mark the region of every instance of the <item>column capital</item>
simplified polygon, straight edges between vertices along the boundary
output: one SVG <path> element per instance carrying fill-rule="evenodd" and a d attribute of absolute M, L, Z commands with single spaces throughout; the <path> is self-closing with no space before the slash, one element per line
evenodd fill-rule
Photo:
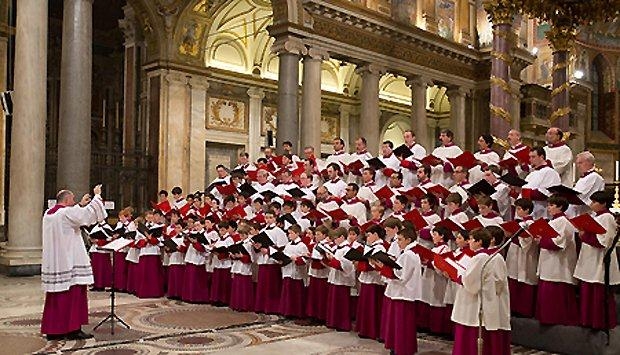
<path fill-rule="evenodd" d="M 483 6 L 489 17 L 493 26 L 502 25 L 512 25 L 514 17 L 514 15 L 518 10 L 516 4 L 511 0 L 487 0 L 483 2 Z"/>
<path fill-rule="evenodd" d="M 338 108 L 338 111 L 342 114 L 350 114 L 353 112 L 353 108 L 351 105 L 347 104 L 340 104 Z"/>
<path fill-rule="evenodd" d="M 303 59 L 318 60 L 322 61 L 326 60 L 330 59 L 329 53 L 327 51 L 322 48 L 315 46 L 311 46 L 307 48 L 307 53 Z"/>
<path fill-rule="evenodd" d="M 385 67 L 372 63 L 371 64 L 367 64 L 362 66 L 357 67 L 355 71 L 358 75 L 364 76 L 366 74 L 372 74 L 379 75 L 379 76 L 383 74 L 387 71 Z"/>
<path fill-rule="evenodd" d="M 135 11 L 131 5 L 127 4 L 122 8 L 124 13 L 124 18 L 119 20 L 118 19 L 119 27 L 123 34 L 125 40 L 124 45 L 128 47 L 135 44 L 138 36 L 138 21 L 136 18 Z"/>
<path fill-rule="evenodd" d="M 287 53 L 299 55 L 306 55 L 308 51 L 302 40 L 296 37 L 290 36 L 284 36 L 276 39 L 272 46 L 271 51 L 273 53 L 280 54 Z"/>
<path fill-rule="evenodd" d="M 166 74 L 165 73 L 164 79 L 170 84 L 178 84 L 187 85 L 189 80 L 191 77 L 185 75 L 185 74 L 178 72 L 170 72 Z"/>
<path fill-rule="evenodd" d="M 414 75 L 407 76 L 405 83 L 406 85 L 411 87 L 416 86 L 426 86 L 426 87 L 434 85 L 434 84 L 431 79 L 425 76 L 416 74 Z"/>
<path fill-rule="evenodd" d="M 248 96 L 252 99 L 260 99 L 260 100 L 264 99 L 265 95 L 265 93 L 263 89 L 262 88 L 254 87 L 250 87 L 247 91 Z"/>
<path fill-rule="evenodd" d="M 209 88 L 209 83 L 207 79 L 208 78 L 200 77 L 190 77 L 188 81 L 188 84 L 193 88 L 198 88 L 205 89 L 205 90 Z"/>
<path fill-rule="evenodd" d="M 447 95 L 449 99 L 454 98 L 460 97 L 464 97 L 471 94 L 471 90 L 470 89 L 459 86 L 449 86 L 446 91 L 446 95 Z"/>

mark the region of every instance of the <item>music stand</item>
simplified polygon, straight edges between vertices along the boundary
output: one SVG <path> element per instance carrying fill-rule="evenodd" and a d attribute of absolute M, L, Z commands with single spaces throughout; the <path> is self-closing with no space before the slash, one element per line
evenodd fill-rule
<path fill-rule="evenodd" d="M 121 319 L 115 312 L 115 283 L 114 285 L 115 273 L 114 264 L 115 252 L 126 247 L 133 241 L 128 239 L 123 238 L 119 238 L 99 248 L 106 251 L 111 252 L 112 256 L 111 260 L 112 268 L 112 276 L 111 291 L 110 296 L 111 300 L 110 313 L 93 328 L 93 331 L 100 327 L 103 324 L 109 321 L 111 326 L 111 334 L 114 335 L 114 327 L 115 321 L 117 321 L 128 329 L 131 327 Z"/>

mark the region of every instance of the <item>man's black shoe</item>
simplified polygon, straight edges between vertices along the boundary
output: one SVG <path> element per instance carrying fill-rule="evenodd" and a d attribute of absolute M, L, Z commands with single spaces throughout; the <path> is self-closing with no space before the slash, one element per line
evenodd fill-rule
<path fill-rule="evenodd" d="M 47 334 L 46 337 L 47 341 L 52 341 L 61 340 L 65 339 L 66 335 L 67 334 Z"/>
<path fill-rule="evenodd" d="M 71 340 L 84 340 L 89 339 L 94 337 L 92 334 L 86 333 L 81 330 L 74 332 L 68 334 L 66 338 L 66 339 Z"/>

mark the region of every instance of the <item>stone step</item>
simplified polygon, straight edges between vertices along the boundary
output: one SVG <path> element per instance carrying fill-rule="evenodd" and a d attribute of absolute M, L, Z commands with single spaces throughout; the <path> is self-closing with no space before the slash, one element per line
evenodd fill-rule
<path fill-rule="evenodd" d="M 620 354 L 620 329 L 619 325 L 610 331 L 610 335 L 609 344 L 607 344 L 607 335 L 602 331 L 597 331 L 585 328 L 572 326 L 541 326 L 537 320 L 528 318 L 524 318 L 512 317 L 511 322 L 512 329 L 511 336 L 512 343 L 526 347 L 556 353 L 572 355 L 616 355 Z M 620 313 L 620 298 L 616 294 L 617 313 Z"/>

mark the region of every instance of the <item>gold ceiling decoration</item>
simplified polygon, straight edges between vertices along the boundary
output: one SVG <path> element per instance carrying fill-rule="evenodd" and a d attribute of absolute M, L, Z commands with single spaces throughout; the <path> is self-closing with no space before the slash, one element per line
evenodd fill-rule
<path fill-rule="evenodd" d="M 543 1 L 539 0 L 515 0 L 514 2 L 524 13 L 557 26 L 564 27 L 570 27 L 575 29 L 579 26 L 586 25 L 591 25 L 597 22 L 603 22 L 612 20 L 620 15 L 620 2 L 617 0 L 547 0 Z"/>

